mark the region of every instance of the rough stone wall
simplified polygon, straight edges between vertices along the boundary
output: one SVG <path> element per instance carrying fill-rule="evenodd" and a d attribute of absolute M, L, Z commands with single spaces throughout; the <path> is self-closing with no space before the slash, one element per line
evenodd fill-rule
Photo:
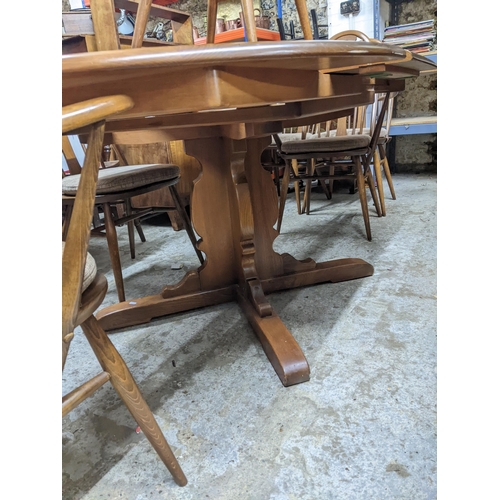
<path fill-rule="evenodd" d="M 424 171 L 437 172 L 437 134 L 418 134 L 420 135 L 397 136 L 394 142 L 394 161 L 392 167 L 395 172 L 419 172 Z M 395 117 L 433 116 L 437 114 L 437 74 L 430 74 L 407 80 L 405 91 L 398 95 L 396 99 L 396 105 Z M 437 0 L 415 0 L 411 2 L 401 4 L 399 13 L 398 24 L 403 24 L 431 19 L 435 20 L 437 28 Z"/>

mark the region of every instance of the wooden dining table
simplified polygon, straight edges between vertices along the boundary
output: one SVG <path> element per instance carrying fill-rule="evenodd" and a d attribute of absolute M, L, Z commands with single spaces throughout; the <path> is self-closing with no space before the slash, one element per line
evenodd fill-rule
<path fill-rule="evenodd" d="M 355 257 L 319 262 L 309 259 L 298 260 L 288 253 L 280 254 L 273 249 L 278 211 L 277 193 L 271 175 L 260 165 L 261 153 L 271 142 L 271 134 L 280 132 L 286 127 L 311 124 L 345 115 L 354 107 L 372 103 L 376 93 L 404 90 L 406 80 L 434 67 L 434 63 L 423 57 L 393 46 L 373 42 L 329 41 L 306 40 L 147 48 L 68 55 L 62 58 L 62 106 L 96 97 L 117 94 L 130 96 L 135 104 L 133 108 L 111 118 L 106 124 L 107 139 L 142 143 L 184 139 L 186 153 L 200 161 L 203 171 L 193 185 L 191 208 L 193 226 L 200 238 L 198 248 L 207 256 L 203 265 L 187 272 L 179 283 L 151 291 L 151 295 L 114 304 L 99 311 L 97 317 L 102 327 L 108 331 L 145 323 L 163 316 L 231 301 L 238 303 L 258 337 L 266 354 L 284 386 L 309 381 L 310 368 L 300 346 L 269 303 L 267 295 L 277 291 L 329 282 L 338 282 L 372 276 L 374 269 L 370 263 Z"/>

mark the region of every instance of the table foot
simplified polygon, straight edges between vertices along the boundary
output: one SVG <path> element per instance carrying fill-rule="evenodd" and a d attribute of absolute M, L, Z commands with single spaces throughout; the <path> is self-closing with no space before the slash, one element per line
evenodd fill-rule
<path fill-rule="evenodd" d="M 328 282 L 334 283 L 367 277 L 373 275 L 374 269 L 372 265 L 361 259 L 355 258 L 347 258 L 316 263 L 311 259 L 307 259 L 303 261 L 298 261 L 294 259 L 288 254 L 282 254 L 285 270 L 285 274 L 276 277 L 260 280 L 264 293 L 271 293 L 277 291 Z"/>
<path fill-rule="evenodd" d="M 106 331 L 147 323 L 153 319 L 159 317 L 203 307 L 215 305 L 235 300 L 235 286 L 229 286 L 224 288 L 208 291 L 199 291 L 173 297 L 165 297 L 161 294 L 149 296 L 142 298 L 129 300 L 115 304 L 103 309 L 95 315 L 98 320 L 101 327 Z"/>
<path fill-rule="evenodd" d="M 257 312 L 252 303 L 245 298 L 238 289 L 237 296 L 238 302 L 259 339 L 268 358 L 276 372 L 282 383 L 285 387 L 308 381 L 310 377 L 310 370 L 309 365 L 300 347 L 295 339 L 274 311 L 270 315 L 263 317 Z"/>

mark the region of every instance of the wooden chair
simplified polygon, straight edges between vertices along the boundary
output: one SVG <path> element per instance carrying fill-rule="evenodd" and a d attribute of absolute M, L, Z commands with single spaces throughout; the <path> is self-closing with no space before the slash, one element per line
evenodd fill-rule
<path fill-rule="evenodd" d="M 132 259 L 135 255 L 134 230 L 134 220 L 142 241 L 146 241 L 139 223 L 140 218 L 156 213 L 176 210 L 182 222 L 182 227 L 186 230 L 201 263 L 205 262 L 203 256 L 197 248 L 197 241 L 189 217 L 174 185 L 180 180 L 179 168 L 175 165 L 155 162 L 147 165 L 128 165 L 126 157 L 121 156 L 122 165 L 121 170 L 109 169 L 99 172 L 98 199 L 104 210 L 104 224 L 119 301 L 125 301 L 125 294 L 115 226 L 127 223 L 129 230 L 129 240 Z M 97 50 L 120 50 L 120 44 L 114 15 L 115 9 L 114 0 L 92 0 L 91 10 L 95 36 L 95 43 Z M 153 0 L 138 0 L 136 20 L 131 48 L 141 48 Z M 160 192 L 167 188 L 173 203 L 169 206 L 165 199 L 160 207 L 142 205 L 136 209 L 133 208 L 138 196 L 153 192 Z M 63 179 L 63 204 L 70 207 L 77 179 Z M 63 152 L 66 151 L 68 166 L 79 174 L 79 167 L 75 161 L 75 156 L 70 147 L 68 139 L 63 139 Z M 124 217 L 112 217 L 112 206 L 125 204 Z M 116 181 L 125 182 L 126 189 L 117 190 Z"/>
<path fill-rule="evenodd" d="M 394 99 L 397 93 L 391 93 L 384 111 L 384 116 L 381 116 L 384 103 L 385 94 L 380 94 L 376 95 L 371 111 L 371 123 L 370 130 L 364 130 L 363 133 L 371 133 L 375 129 L 376 119 L 381 119 L 384 123 L 379 135 L 377 146 L 373 153 L 373 163 L 376 179 L 382 214 L 384 216 L 386 215 L 385 200 L 382 181 L 381 164 L 392 196 L 395 201 L 396 197 L 389 165 L 386 153 L 385 147 L 391 139 L 389 134 L 392 115 L 393 111 Z M 329 40 L 358 40 L 382 43 L 378 39 L 370 38 L 365 34 L 357 30 L 346 30 L 333 35 Z"/>
<path fill-rule="evenodd" d="M 126 301 L 116 227 L 127 224 L 132 258 L 135 258 L 135 246 L 134 227 L 141 228 L 139 220 L 158 213 L 174 209 L 182 216 L 186 231 L 201 263 L 204 261 L 203 254 L 197 249 L 197 240 L 190 220 L 179 198 L 175 185 L 180 180 L 180 172 L 178 166 L 171 164 L 147 164 L 143 165 L 130 165 L 99 169 L 98 176 L 95 203 L 95 207 L 102 210 L 104 217 L 104 231 L 106 236 L 119 302 Z M 72 212 L 81 172 L 81 168 L 67 136 L 63 136 L 63 152 L 65 156 L 71 173 L 62 178 L 62 202 L 65 213 L 63 228 L 63 239 L 66 238 L 68 224 L 72 216 Z M 161 189 L 167 186 L 176 205 L 171 207 L 159 208 L 151 207 L 137 210 L 132 208 L 131 199 L 139 195 Z M 125 206 L 124 216 L 117 216 L 118 211 L 112 209 L 118 206 Z M 142 229 L 140 229 L 141 239 L 145 240 Z"/>
<path fill-rule="evenodd" d="M 154 3 L 150 0 L 135 0 L 131 2 L 127 0 L 91 0 L 91 11 L 94 35 L 85 37 L 87 51 L 124 50 L 128 48 L 140 48 L 152 39 L 145 38 L 147 24 L 151 17 L 170 19 L 174 37 L 174 42 L 184 44 L 193 44 L 192 29 L 192 22 L 189 15 L 178 16 L 175 10 Z M 184 153 L 183 141 L 168 141 L 154 154 L 150 144 L 145 144 L 143 154 L 137 155 L 140 148 L 132 146 L 132 152 L 124 145 L 125 155 L 129 164 L 150 163 L 173 163 L 180 167 L 181 177 L 176 187 L 184 209 L 190 204 L 193 182 L 198 177 L 201 168 L 198 161 Z M 132 207 L 139 209 L 151 207 L 165 208 L 174 206 L 174 202 L 169 189 L 165 188 L 136 197 L 131 200 Z M 119 37 L 117 30 L 115 16 L 115 7 L 129 10 L 137 13 L 131 43 Z M 168 210 L 167 213 L 173 229 L 177 231 L 185 228 L 183 217 L 174 210 Z M 142 155 L 141 160 L 135 158 Z"/>
<path fill-rule="evenodd" d="M 372 152 L 371 159 L 380 206 L 380 211 L 382 216 L 386 215 L 385 197 L 382 178 L 382 167 L 393 199 L 395 199 L 395 192 L 385 150 L 385 146 L 391 139 L 389 134 L 391 117 L 393 106 L 393 101 L 396 93 L 388 94 L 376 94 L 373 105 L 356 109 L 351 117 L 347 118 L 347 124 L 345 118 L 338 121 L 336 129 L 331 128 L 327 122 L 325 132 L 321 132 L 321 136 L 326 137 L 333 135 L 349 135 L 358 133 L 373 136 L 378 121 L 382 122 L 378 137 L 377 143 Z M 333 189 L 333 183 L 337 180 L 334 175 L 337 168 L 342 172 L 353 165 L 345 161 L 329 165 L 316 165 L 317 174 L 323 174 L 328 167 L 331 175 L 327 184 L 318 177 L 329 200 Z M 349 192 L 354 193 L 357 187 L 354 180 Z M 370 112 L 370 127 L 367 126 L 367 107 Z M 309 199 L 307 195 L 310 189 L 306 189 L 305 198 Z"/>
<path fill-rule="evenodd" d="M 316 124 L 307 136 L 303 129 L 301 141 L 313 140 L 332 139 L 328 148 L 324 140 L 322 146 L 326 151 L 330 147 L 335 151 L 335 155 L 328 157 L 325 150 L 323 157 L 306 153 L 308 147 L 305 142 L 281 147 L 281 157 L 290 160 L 283 174 L 283 184 L 289 183 L 291 177 L 294 181 L 298 213 L 309 213 L 312 180 L 319 180 L 328 198 L 331 198 L 333 182 L 340 180 L 351 180 L 353 187 L 351 192 L 355 191 L 354 185 L 358 187 L 368 241 L 372 239 L 366 202 L 366 185 L 370 190 L 378 216 L 386 215 L 380 163 L 380 158 L 384 158 L 384 169 L 393 196 L 393 188 L 384 147 L 388 140 L 388 130 L 382 128 L 382 121 L 387 114 L 387 110 L 392 103 L 393 97 L 385 94 L 376 97 L 371 109 L 371 126 L 366 128 L 367 107 L 363 106 L 353 110 L 350 115 L 336 120 L 336 129 L 332 129 L 331 123 L 327 122 L 322 130 L 321 124 Z M 361 176 L 357 160 L 346 151 L 338 151 L 338 147 L 345 140 L 356 141 L 355 137 L 347 140 L 349 136 L 366 136 L 357 140 L 366 142 L 369 138 L 369 148 L 359 158 L 363 167 Z M 355 30 L 348 30 L 334 35 L 330 40 L 351 40 L 374 41 L 362 32 Z M 281 189 L 278 223 L 278 230 L 280 232 L 286 199 L 285 189 Z M 298 179 L 305 180 L 304 202 L 301 207 Z M 305 173 L 299 173 L 298 159 L 308 160 Z M 377 194 L 370 166 L 372 161 L 377 182 Z M 304 153 L 294 158 L 287 151 L 290 147 L 295 148 L 294 153 Z M 289 140 L 286 134 L 276 136 L 283 144 L 283 139 Z M 312 147 L 320 146 L 314 142 Z M 328 180 L 329 184 L 324 183 Z"/>
<path fill-rule="evenodd" d="M 285 161 L 285 168 L 283 176 L 283 186 L 281 191 L 278 222 L 278 232 L 280 232 L 286 199 L 286 191 L 284 187 L 288 185 L 291 178 L 296 182 L 301 179 L 306 181 L 306 186 L 304 206 L 304 212 L 309 213 L 310 189 L 310 184 L 313 179 L 329 179 L 333 177 L 337 179 L 356 179 L 367 238 L 370 242 L 372 238 L 369 217 L 369 213 L 366 190 L 368 184 L 378 215 L 381 215 L 380 208 L 374 182 L 367 159 L 373 147 L 371 136 L 364 134 L 338 135 L 330 137 L 316 137 L 282 142 L 278 134 L 274 134 L 274 138 L 280 155 Z M 316 170 L 316 164 L 318 160 L 331 166 L 335 166 L 335 160 L 342 160 L 346 158 L 354 167 L 353 174 L 338 175 L 334 174 L 321 175 Z M 306 174 L 299 173 L 298 160 L 307 160 Z"/>
<path fill-rule="evenodd" d="M 378 120 L 382 121 L 377 143 L 372 153 L 371 163 L 375 177 L 376 186 L 380 204 L 381 215 L 385 217 L 386 213 L 385 197 L 382 178 L 382 168 L 393 199 L 395 200 L 396 197 L 389 165 L 386 154 L 385 147 L 391 139 L 389 134 L 391 117 L 393 108 L 393 103 L 396 92 L 389 95 L 385 94 L 376 94 L 374 102 L 371 106 L 367 106 L 370 112 L 370 126 L 366 128 L 366 116 L 367 112 L 366 108 L 354 110 L 352 121 L 360 120 L 353 129 L 351 123 L 345 124 L 344 120 L 339 120 L 337 129 L 330 129 L 326 123 L 326 131 L 320 134 L 323 136 L 352 134 L 355 133 L 360 133 L 372 136 Z M 330 199 L 333 188 L 333 183 L 336 179 L 333 176 L 329 178 L 329 184 L 322 184 L 328 199 Z M 349 166 L 349 162 L 345 162 L 341 165 L 338 161 L 336 164 L 330 166 L 330 174 L 333 174 L 335 168 L 341 166 L 342 170 Z M 320 173 L 324 173 L 325 166 L 317 166 L 316 170 Z M 350 190 L 351 193 L 355 193 L 356 187 L 355 181 Z M 319 176 L 320 183 L 323 182 Z M 358 112 L 358 118 L 355 117 Z M 304 199 L 308 192 L 307 190 Z"/>
<path fill-rule="evenodd" d="M 62 417 L 66 415 L 109 380 L 177 483 L 182 486 L 187 484 L 187 480 L 154 417 L 124 361 L 93 314 L 102 302 L 107 291 L 107 282 L 105 276 L 97 272 L 94 259 L 88 252 L 88 244 L 90 236 L 90 228 L 93 215 L 104 131 L 105 120 L 108 116 L 131 108 L 133 104 L 130 98 L 121 95 L 94 99 L 62 108 L 62 133 L 67 134 L 82 127 L 90 127 L 88 149 L 74 198 L 73 211 L 62 253 L 62 367 L 63 371 L 75 329 L 80 326 L 102 368 L 102 372 L 62 397 Z"/>

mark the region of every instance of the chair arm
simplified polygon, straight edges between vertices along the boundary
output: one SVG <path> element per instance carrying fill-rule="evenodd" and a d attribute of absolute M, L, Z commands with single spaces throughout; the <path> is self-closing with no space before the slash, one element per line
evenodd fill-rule
<path fill-rule="evenodd" d="M 134 104 L 130 97 L 123 95 L 115 95 L 96 98 L 66 106 L 62 108 L 62 134 L 87 126 L 105 119 L 112 115 L 132 108 Z"/>
<path fill-rule="evenodd" d="M 129 97 L 122 95 L 115 95 L 90 100 L 64 107 L 62 113 L 63 133 L 87 126 L 91 126 L 88 146 L 74 203 L 62 258 L 62 330 L 63 338 L 74 329 L 78 312 L 82 290 L 83 276 L 84 271 L 95 199 L 96 186 L 103 144 L 105 121 L 106 117 L 133 107 L 133 102 Z"/>

